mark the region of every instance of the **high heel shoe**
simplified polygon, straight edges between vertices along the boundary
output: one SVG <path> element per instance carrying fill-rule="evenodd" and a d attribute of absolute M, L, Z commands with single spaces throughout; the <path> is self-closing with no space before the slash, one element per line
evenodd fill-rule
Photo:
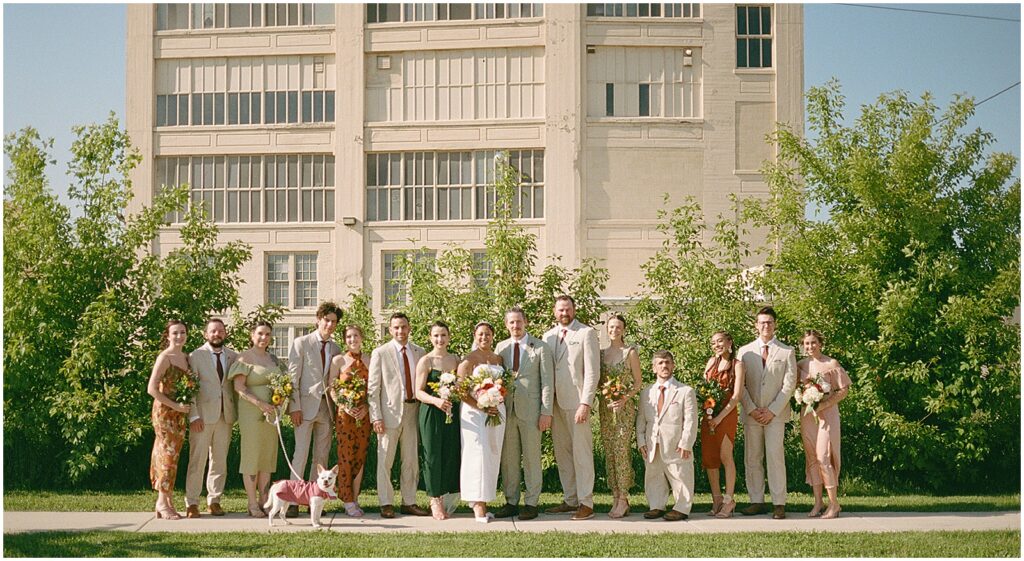
<path fill-rule="evenodd" d="M 716 514 L 715 513 L 715 517 L 721 519 L 731 518 L 736 507 L 736 504 L 734 500 L 730 498 L 731 499 L 727 501 L 723 501 L 720 508 Z"/>
<path fill-rule="evenodd" d="M 713 497 L 713 501 L 711 509 L 707 514 L 709 516 L 716 516 L 720 511 L 723 505 L 724 497 L 720 495 L 716 497 Z"/>
<path fill-rule="evenodd" d="M 444 507 L 443 500 L 441 497 L 431 497 L 430 502 L 430 507 L 433 519 L 438 520 L 444 520 L 448 518 L 448 515 Z"/>
<path fill-rule="evenodd" d="M 253 518 L 266 518 L 267 514 L 258 505 L 254 506 L 249 504 L 248 509 L 248 515 Z"/>
<path fill-rule="evenodd" d="M 183 517 L 177 512 L 171 509 L 164 507 L 166 508 L 159 508 L 155 509 L 155 514 L 157 519 L 178 520 Z"/>

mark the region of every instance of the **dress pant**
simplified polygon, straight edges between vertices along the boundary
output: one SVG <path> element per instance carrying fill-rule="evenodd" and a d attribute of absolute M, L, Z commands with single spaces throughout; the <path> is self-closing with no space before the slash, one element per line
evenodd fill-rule
<path fill-rule="evenodd" d="M 394 489 L 391 480 L 391 472 L 397 450 L 401 449 L 400 481 L 403 506 L 416 504 L 416 494 L 419 474 L 418 451 L 418 416 L 419 403 L 404 403 L 401 423 L 397 428 L 385 429 L 384 435 L 378 435 L 377 457 L 378 459 L 376 477 L 380 505 L 393 505 Z"/>
<path fill-rule="evenodd" d="M 501 460 L 501 473 L 506 503 L 518 505 L 520 497 L 520 482 L 524 479 L 520 475 L 520 464 L 524 473 L 526 485 L 525 504 L 531 506 L 537 506 L 542 489 L 541 432 L 538 428 L 536 421 L 525 420 L 517 416 L 513 408 L 507 417 Z"/>
<path fill-rule="evenodd" d="M 764 503 L 765 471 L 764 464 L 766 459 L 768 480 L 773 505 L 785 505 L 787 492 L 786 487 L 786 474 L 784 442 L 787 419 L 776 417 L 767 426 L 750 420 L 744 421 L 744 459 L 746 484 L 751 503 Z"/>
<path fill-rule="evenodd" d="M 645 457 L 645 491 L 650 509 L 665 510 L 670 490 L 676 500 L 673 510 L 689 515 L 692 506 L 694 483 L 694 467 L 693 456 L 685 460 L 681 458 L 677 450 L 668 451 L 658 446 L 653 461 L 647 462 Z"/>
<path fill-rule="evenodd" d="M 225 422 L 222 417 L 218 422 L 206 424 L 201 432 L 190 431 L 189 438 L 190 452 L 186 478 L 185 495 L 186 506 L 197 505 L 202 489 L 202 479 L 208 463 L 209 467 L 206 479 L 208 504 L 219 503 L 224 490 L 227 468 L 227 457 L 232 435 L 232 424 Z"/>
<path fill-rule="evenodd" d="M 566 409 L 556 406 L 553 411 L 552 440 L 560 481 L 562 485 L 565 503 L 572 506 L 584 505 L 593 508 L 594 465 L 593 460 L 593 437 L 591 427 L 591 416 L 584 424 L 577 424 L 574 420 L 576 409 Z"/>
<path fill-rule="evenodd" d="M 310 476 L 306 481 L 312 481 L 317 478 L 316 467 L 317 463 L 326 467 L 332 442 L 334 422 L 329 411 L 326 398 L 322 398 L 316 416 L 312 419 L 304 419 L 302 424 L 294 429 L 295 443 L 295 448 L 292 460 L 292 466 L 296 472 L 290 476 L 293 480 L 305 477 L 311 439 L 313 446 L 313 456 L 310 468 Z M 296 474 L 303 476 L 298 478 Z"/>

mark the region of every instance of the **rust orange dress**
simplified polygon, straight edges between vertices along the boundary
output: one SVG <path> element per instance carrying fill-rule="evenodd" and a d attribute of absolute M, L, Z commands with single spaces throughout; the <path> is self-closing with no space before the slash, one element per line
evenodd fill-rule
<path fill-rule="evenodd" d="M 734 444 L 738 425 L 738 408 L 734 408 L 722 421 L 712 434 L 706 415 L 702 407 L 701 414 L 701 450 L 702 468 L 707 469 L 719 469 L 721 465 L 721 449 L 723 440 L 728 437 Z M 723 402 L 728 403 L 732 398 L 735 380 L 735 358 L 729 359 L 729 365 L 725 371 L 719 371 L 721 357 L 717 357 L 714 363 L 705 373 L 705 379 L 709 381 L 717 380 L 724 392 Z"/>
<path fill-rule="evenodd" d="M 357 421 L 338 407 L 336 413 L 336 430 L 338 463 L 337 490 L 338 497 L 344 502 L 357 502 L 353 492 L 353 481 L 365 464 L 371 428 L 369 416 L 364 417 L 357 427 Z M 339 374 L 339 379 L 343 381 L 347 380 L 352 376 L 361 376 L 364 381 L 368 381 L 368 369 L 361 357 L 361 353 L 354 353 L 350 351 L 345 354 L 354 361 Z"/>
<path fill-rule="evenodd" d="M 179 458 L 185 439 L 187 422 L 185 414 L 174 410 L 154 399 L 151 417 L 155 435 L 154 444 L 151 455 L 150 478 L 153 489 L 161 492 L 170 493 L 174 488 Z M 179 377 L 187 373 L 176 366 L 170 365 L 161 378 L 159 387 L 161 392 L 173 399 L 175 392 L 175 384 Z"/>

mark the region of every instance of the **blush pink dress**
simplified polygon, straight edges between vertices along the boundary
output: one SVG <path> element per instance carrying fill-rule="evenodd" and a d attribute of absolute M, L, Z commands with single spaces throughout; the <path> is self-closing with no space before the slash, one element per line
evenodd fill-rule
<path fill-rule="evenodd" d="M 841 463 L 840 444 L 841 433 L 838 403 L 818 413 L 818 419 L 811 413 L 803 414 L 800 419 L 802 439 L 805 452 L 805 462 L 806 482 L 811 485 L 823 485 L 827 488 L 837 487 Z M 851 381 L 846 371 L 841 366 L 820 373 L 824 380 L 830 384 L 832 392 L 851 386 Z M 799 369 L 799 383 L 805 382 L 811 375 L 808 369 Z"/>

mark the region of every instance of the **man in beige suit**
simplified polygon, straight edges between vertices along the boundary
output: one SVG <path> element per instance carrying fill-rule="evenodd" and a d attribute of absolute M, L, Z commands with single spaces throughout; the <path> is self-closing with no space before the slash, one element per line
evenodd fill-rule
<path fill-rule="evenodd" d="M 647 519 L 663 518 L 669 521 L 686 520 L 692 507 L 694 484 L 693 446 L 697 436 L 698 407 L 695 392 L 691 387 L 674 379 L 674 359 L 670 351 L 659 351 L 654 354 L 652 363 L 656 381 L 641 392 L 636 423 L 637 446 L 645 462 L 645 492 L 651 509 L 643 515 Z M 670 487 L 675 500 L 672 511 L 665 512 Z"/>
<path fill-rule="evenodd" d="M 593 487 L 594 483 L 593 440 L 590 421 L 590 415 L 600 375 L 600 349 L 596 330 L 575 320 L 575 302 L 568 294 L 557 297 L 554 307 L 555 326 L 544 335 L 544 342 L 551 348 L 554 362 L 553 392 L 554 400 L 552 434 L 553 446 L 564 497 L 563 503 L 545 511 L 549 514 L 573 512 L 572 520 L 585 520 L 593 517 Z"/>
<path fill-rule="evenodd" d="M 295 391 L 288 407 L 294 428 L 295 447 L 291 464 L 296 472 L 291 475 L 292 480 L 301 479 L 311 481 L 317 478 L 316 465 L 327 465 L 333 435 L 334 421 L 326 387 L 331 360 L 341 352 L 339 346 L 331 339 L 342 316 L 342 311 L 335 303 L 328 301 L 320 304 L 316 312 L 317 328 L 315 332 L 295 339 L 290 347 L 288 371 Z M 309 479 L 305 478 L 311 440 L 313 449 Z M 298 505 L 290 505 L 286 515 L 293 517 L 298 515 Z"/>
<path fill-rule="evenodd" d="M 542 490 L 541 441 L 542 432 L 550 427 L 552 422 L 552 390 L 553 362 L 550 348 L 541 340 L 528 334 L 525 313 L 520 307 L 514 307 L 505 314 L 505 321 L 510 337 L 497 345 L 496 353 L 501 356 L 505 367 L 515 375 L 510 399 L 506 399 L 506 423 L 501 458 L 501 474 L 506 504 L 495 513 L 496 518 L 507 518 L 518 514 L 521 521 L 537 518 L 539 498 Z M 525 475 L 526 493 L 522 512 L 518 507 L 520 492 L 520 465 Z"/>
<path fill-rule="evenodd" d="M 772 307 L 764 307 L 756 315 L 757 339 L 739 349 L 738 355 L 745 368 L 745 390 L 742 397 L 743 411 L 746 485 L 752 503 L 741 511 L 744 515 L 766 514 L 769 510 L 764 501 L 765 458 L 767 462 L 768 481 L 772 498 L 774 519 L 785 519 L 786 485 L 786 474 L 784 444 L 786 425 L 791 413 L 789 402 L 797 383 L 796 357 L 793 348 L 775 340 L 776 315 Z"/>
<path fill-rule="evenodd" d="M 420 358 L 425 354 L 422 348 L 409 342 L 410 327 L 408 317 L 399 311 L 389 318 L 389 329 L 392 340 L 373 350 L 369 366 L 368 395 L 369 414 L 373 429 L 378 436 L 377 457 L 377 484 L 382 518 L 394 518 L 395 512 L 393 507 L 394 489 L 391 480 L 391 472 L 397 450 L 401 449 L 400 481 L 402 498 L 401 513 L 422 516 L 430 515 L 429 511 L 415 504 L 419 473 L 418 442 L 418 418 L 419 402 L 415 397 L 415 368 Z"/>
<path fill-rule="evenodd" d="M 200 391 L 190 409 L 189 454 L 185 491 L 186 513 L 187 518 L 200 518 L 198 501 L 202 488 L 202 478 L 208 462 L 209 468 L 206 480 L 208 512 L 215 516 L 223 516 L 225 512 L 220 505 L 220 499 L 223 494 L 227 470 L 227 457 L 232 435 L 232 428 L 236 420 L 236 397 L 226 374 L 237 358 L 236 352 L 224 346 L 227 331 L 222 320 L 214 318 L 207 322 L 203 335 L 207 343 L 190 353 L 190 366 L 200 379 Z"/>

